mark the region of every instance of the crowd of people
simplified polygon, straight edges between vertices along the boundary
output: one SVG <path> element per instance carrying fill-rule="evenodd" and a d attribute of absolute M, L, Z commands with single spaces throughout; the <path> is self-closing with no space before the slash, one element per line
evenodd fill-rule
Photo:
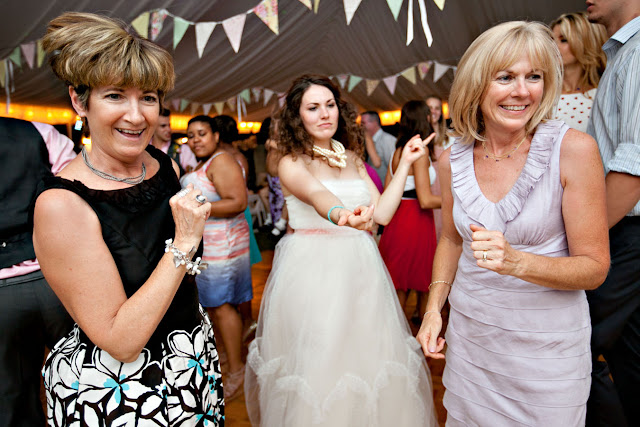
<path fill-rule="evenodd" d="M 438 426 L 429 363 L 447 357 L 442 378 L 447 425 L 547 425 L 628 426 L 640 424 L 640 409 L 634 396 L 640 381 L 640 81 L 640 0 L 588 0 L 586 12 L 566 13 L 548 24 L 512 20 L 494 26 L 475 38 L 460 60 L 444 114 L 444 100 L 435 95 L 405 102 L 394 134 L 385 131 L 376 110 L 358 113 L 327 76 L 306 74 L 293 80 L 280 109 L 264 122 L 258 137 L 263 157 L 246 156 L 233 117 L 199 115 L 188 121 L 186 145 L 175 143 L 163 99 L 176 80 L 171 55 L 116 20 L 97 14 L 68 12 L 51 21 L 42 43 L 55 75 L 67 85 L 71 104 L 91 133 L 91 143 L 76 156 L 72 142 L 48 125 L 0 117 L 0 147 L 3 152 L 0 271 L 0 425 L 225 425 L 225 404 L 244 394 L 249 419 L 254 426 Z M 250 308 L 253 295 L 251 266 L 261 260 L 248 200 L 251 192 L 269 209 L 268 231 L 279 239 L 256 320 Z M 415 313 L 406 309 L 410 291 L 416 292 Z M 46 391 L 46 416 L 39 397 L 41 377 Z M 409 321 L 420 326 L 414 337 Z"/>

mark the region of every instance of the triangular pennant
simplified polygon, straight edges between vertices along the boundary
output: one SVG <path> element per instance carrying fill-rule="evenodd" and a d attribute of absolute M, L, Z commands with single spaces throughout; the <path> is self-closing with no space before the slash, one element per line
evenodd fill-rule
<path fill-rule="evenodd" d="M 453 70 L 454 77 L 456 75 L 457 71 L 457 67 L 455 66 L 450 68 Z"/>
<path fill-rule="evenodd" d="M 224 101 L 222 102 L 217 102 L 214 104 L 217 114 L 217 115 L 221 115 L 223 111 L 225 102 Z"/>
<path fill-rule="evenodd" d="M 312 10 L 313 7 L 311 3 L 311 0 L 298 0 L 303 4 L 310 10 Z"/>
<path fill-rule="evenodd" d="M 252 88 L 251 91 L 254 101 L 257 102 L 260 98 L 261 92 L 262 94 L 262 89 L 260 88 Z"/>
<path fill-rule="evenodd" d="M 279 34 L 278 11 L 278 0 L 264 0 L 253 9 L 255 14 L 277 35 Z"/>
<path fill-rule="evenodd" d="M 249 89 L 244 89 L 246 90 L 241 91 L 239 95 L 237 95 L 246 101 L 244 102 L 251 102 L 251 94 Z"/>
<path fill-rule="evenodd" d="M 148 38 L 148 32 L 149 26 L 150 16 L 149 12 L 144 12 L 132 21 L 131 25 L 142 38 Z"/>
<path fill-rule="evenodd" d="M 398 20 L 399 12 L 403 2 L 403 0 L 386 0 L 389 7 L 396 21 Z"/>
<path fill-rule="evenodd" d="M 344 89 L 348 78 L 349 76 L 346 74 L 342 74 L 337 76 L 336 77 L 341 88 Z"/>
<path fill-rule="evenodd" d="M 36 47 L 36 43 L 34 42 L 29 42 L 21 45 L 21 49 L 22 53 L 25 58 L 29 68 L 33 68 L 34 63 L 35 59 Z"/>
<path fill-rule="evenodd" d="M 190 108 L 190 112 L 192 116 L 195 116 L 196 111 L 197 111 L 200 106 L 200 104 L 196 102 L 192 102 Z"/>
<path fill-rule="evenodd" d="M 383 78 L 383 81 L 392 95 L 394 94 L 396 86 L 398 76 L 394 75 L 389 77 Z"/>
<path fill-rule="evenodd" d="M 434 61 L 434 72 L 433 79 L 434 83 L 438 81 L 447 71 L 450 67 L 448 66 Z"/>
<path fill-rule="evenodd" d="M 274 91 L 273 91 L 269 89 L 265 88 L 264 91 L 263 106 L 267 106 L 266 105 L 274 94 Z"/>
<path fill-rule="evenodd" d="M 277 94 L 278 98 L 278 103 L 280 108 L 282 108 L 284 105 L 286 101 L 286 93 L 282 92 Z M 320 0 L 316 0 L 318 1 Z"/>
<path fill-rule="evenodd" d="M 236 105 L 237 101 L 236 97 L 231 97 L 233 98 L 230 98 L 226 101 L 227 105 L 231 111 L 236 111 Z"/>
<path fill-rule="evenodd" d="M 371 95 L 375 90 L 378 86 L 380 81 L 378 80 L 370 80 L 368 79 L 366 80 L 367 96 L 371 96 Z"/>
<path fill-rule="evenodd" d="M 41 67 L 44 61 L 45 56 L 45 52 L 42 46 L 42 40 L 38 40 L 37 43 L 37 67 Z"/>
<path fill-rule="evenodd" d="M 415 85 L 416 81 L 416 74 L 415 67 L 410 67 L 401 73 L 402 78 L 403 77 Z"/>
<path fill-rule="evenodd" d="M 362 0 L 343 0 L 343 3 L 346 17 L 347 25 L 349 25 L 352 19 Z"/>
<path fill-rule="evenodd" d="M 423 0 L 418 0 L 420 12 L 421 21 L 424 33 L 427 40 L 427 43 L 429 47 L 432 45 L 433 39 L 428 22 L 427 17 L 427 13 L 426 6 Z"/>
<path fill-rule="evenodd" d="M 203 105 L 202 103 L 203 113 L 205 115 L 209 115 L 209 113 L 213 104 L 214 103 L 204 103 Z"/>
<path fill-rule="evenodd" d="M 178 98 L 174 98 L 176 99 L 172 99 L 170 103 L 171 103 L 172 108 L 174 111 L 178 111 L 180 104 L 180 99 Z"/>
<path fill-rule="evenodd" d="M 179 111 L 182 112 L 184 111 L 187 106 L 190 102 L 189 101 L 185 99 L 181 99 L 180 102 Z"/>
<path fill-rule="evenodd" d="M 434 0 L 434 2 L 438 7 L 441 10 L 443 10 L 445 5 L 445 0 Z"/>
<path fill-rule="evenodd" d="M 6 71 L 6 60 L 0 60 L 0 86 L 4 88 L 5 87 Z"/>
<path fill-rule="evenodd" d="M 217 22 L 201 22 L 195 24 L 196 45 L 199 59 L 203 54 L 204 49 L 209 39 L 212 32 L 216 26 Z"/>
<path fill-rule="evenodd" d="M 417 65 L 417 66 L 420 77 L 420 79 L 424 79 L 424 78 L 430 69 L 431 67 L 431 62 L 422 62 Z"/>
<path fill-rule="evenodd" d="M 348 92 L 350 92 L 362 81 L 362 77 L 351 75 L 349 79 L 348 88 Z"/>
<path fill-rule="evenodd" d="M 163 27 L 164 20 L 168 14 L 168 10 L 163 9 L 156 11 L 152 12 L 151 17 L 151 40 L 154 41 L 156 40 Z"/>
<path fill-rule="evenodd" d="M 9 59 L 15 64 L 20 67 L 21 65 L 21 54 L 20 47 L 16 47 L 9 56 Z"/>
<path fill-rule="evenodd" d="M 239 49 L 243 30 L 246 18 L 246 14 L 242 14 L 229 18 L 222 22 L 223 27 L 226 34 L 234 51 L 237 53 Z"/>
<path fill-rule="evenodd" d="M 173 44 L 173 48 L 174 50 L 182 39 L 190 24 L 190 22 L 181 18 L 177 16 L 174 16 L 174 21 Z"/>
<path fill-rule="evenodd" d="M 314 0 L 314 13 L 317 14 L 318 12 L 318 11 L 320 0 Z"/>

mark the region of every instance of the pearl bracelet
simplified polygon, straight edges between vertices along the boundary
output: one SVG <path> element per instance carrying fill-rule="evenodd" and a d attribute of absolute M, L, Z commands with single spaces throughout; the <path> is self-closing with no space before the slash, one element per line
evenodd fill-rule
<path fill-rule="evenodd" d="M 442 280 L 438 280 L 430 283 L 428 287 L 428 290 L 430 290 L 431 286 L 440 283 L 442 283 L 446 284 L 450 287 L 452 286 L 450 282 Z"/>
<path fill-rule="evenodd" d="M 190 260 L 195 253 L 196 249 L 194 246 L 187 254 L 179 249 L 173 244 L 173 240 L 170 238 L 165 241 L 166 245 L 165 249 L 165 253 L 172 252 L 174 264 L 177 269 L 181 265 L 186 265 L 186 272 L 191 275 L 195 275 L 199 274 L 208 267 L 208 264 L 202 262 L 201 257 L 197 257 L 194 261 Z"/>

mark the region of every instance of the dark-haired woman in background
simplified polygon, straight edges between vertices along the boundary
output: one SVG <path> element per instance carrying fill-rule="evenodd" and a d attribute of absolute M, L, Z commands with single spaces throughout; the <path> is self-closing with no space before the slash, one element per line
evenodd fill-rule
<path fill-rule="evenodd" d="M 196 278 L 201 303 L 208 311 L 220 331 L 220 335 L 227 355 L 229 370 L 224 379 L 224 400 L 229 401 L 238 396 L 242 389 L 244 370 L 241 353 L 243 324 L 236 306 L 252 299 L 252 290 L 249 248 L 249 227 L 244 215 L 247 202 L 247 192 L 241 165 L 220 145 L 220 132 L 214 120 L 207 116 L 196 116 L 189 121 L 187 132 L 188 143 L 198 159 L 203 159 L 193 172 L 185 175 L 181 180 L 183 187 L 191 184 L 205 195 L 211 203 L 211 215 L 206 223 L 203 237 L 204 243 L 203 260 L 208 263 L 209 268 Z"/>
<path fill-rule="evenodd" d="M 428 144 L 428 156 L 420 157 L 411 167 L 405 185 L 401 203 L 391 221 L 385 228 L 380 241 L 379 249 L 394 283 L 400 305 L 404 310 L 408 291 L 412 289 L 418 292 L 418 303 L 420 319 L 425 314 L 427 298 L 423 294 L 427 292 L 431 277 L 434 256 L 437 243 L 434 222 L 433 209 L 441 207 L 441 198 L 432 194 L 431 186 L 435 178 L 435 170 L 429 166 L 434 159 L 434 146 Z M 407 142 L 415 135 L 426 138 L 433 133 L 430 121 L 431 113 L 425 101 L 413 100 L 406 103 L 402 108 L 398 138 L 395 151 L 389 163 L 386 181 L 388 185 L 399 165 L 402 152 Z"/>

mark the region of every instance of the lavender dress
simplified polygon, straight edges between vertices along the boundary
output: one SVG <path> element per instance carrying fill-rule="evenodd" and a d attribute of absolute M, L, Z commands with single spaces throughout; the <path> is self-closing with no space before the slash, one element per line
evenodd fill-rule
<path fill-rule="evenodd" d="M 496 204 L 485 198 L 478 185 L 474 170 L 473 145 L 454 144 L 450 156 L 454 202 L 453 215 L 457 230 L 464 241 L 455 281 L 450 295 L 451 311 L 446 337 L 448 345 L 443 382 L 446 388 L 444 404 L 448 412 L 447 425 L 536 426 L 584 426 L 591 371 L 589 311 L 584 291 L 554 290 L 478 267 L 469 246 L 471 241 L 470 223 L 479 224 L 491 230 L 500 230 L 514 249 L 551 257 L 569 256 L 561 206 L 563 191 L 561 184 L 559 162 L 561 142 L 568 128 L 562 121 L 549 121 L 538 126 L 523 170 L 510 192 Z"/>

